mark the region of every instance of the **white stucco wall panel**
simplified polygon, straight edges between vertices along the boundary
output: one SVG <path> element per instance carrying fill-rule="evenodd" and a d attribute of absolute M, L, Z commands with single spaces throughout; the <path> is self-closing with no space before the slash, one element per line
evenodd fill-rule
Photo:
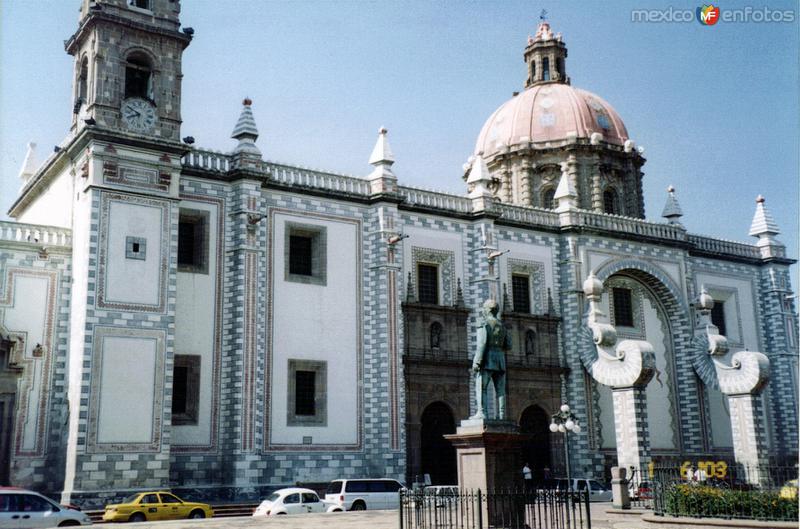
<path fill-rule="evenodd" d="M 359 370 L 360 318 L 362 303 L 360 290 L 361 264 L 359 234 L 356 224 L 307 215 L 275 214 L 273 227 L 273 251 L 271 262 L 273 273 L 273 317 L 271 377 L 270 441 L 274 444 L 303 444 L 303 437 L 312 437 L 313 444 L 352 445 L 358 442 L 359 423 L 361 419 L 358 412 L 359 395 L 363 390 L 362 374 Z M 325 426 L 287 426 L 288 384 L 288 364 L 290 359 L 322 361 L 327 363 L 327 416 Z M 285 232 L 286 222 L 325 227 L 327 240 L 326 285 L 287 281 L 284 274 Z"/>
<path fill-rule="evenodd" d="M 703 284 L 714 299 L 724 301 L 724 309 L 726 329 L 726 334 L 734 349 L 760 350 L 761 341 L 756 321 L 757 313 L 755 298 L 755 288 L 752 278 L 729 274 L 721 274 L 710 272 L 696 272 L 695 279 L 698 291 Z"/>
<path fill-rule="evenodd" d="M 162 223 L 169 220 L 162 218 L 162 208 L 111 201 L 109 208 L 106 278 L 99 278 L 105 280 L 106 301 L 122 303 L 135 303 L 153 305 L 159 304 L 159 279 L 160 275 Z M 146 239 L 146 256 L 144 260 L 126 258 L 126 240 L 127 236 L 140 237 Z"/>
<path fill-rule="evenodd" d="M 152 439 L 154 392 L 156 386 L 157 344 L 156 339 L 106 336 L 103 341 L 101 380 L 96 382 L 99 386 L 100 396 L 99 402 L 97 439 L 99 443 L 146 443 Z"/>
<path fill-rule="evenodd" d="M 209 212 L 208 226 L 209 230 L 208 247 L 208 273 L 177 272 L 177 294 L 175 318 L 175 354 L 197 355 L 201 357 L 198 414 L 198 425 L 174 425 L 172 431 L 172 441 L 179 445 L 197 445 L 210 443 L 211 429 L 212 384 L 213 377 L 215 336 L 221 329 L 216 329 L 215 314 L 217 300 L 215 287 L 219 271 L 216 257 L 220 237 L 217 232 L 218 208 L 215 204 L 187 201 L 183 200 L 179 206 Z"/>
<path fill-rule="evenodd" d="M 70 173 L 69 168 L 65 168 L 60 174 L 56 176 L 50 184 L 25 210 L 17 219 L 18 222 L 72 228 L 73 187 L 73 177 Z"/>
<path fill-rule="evenodd" d="M 42 370 L 43 372 L 42 358 L 32 358 L 32 351 L 35 346 L 45 342 L 44 331 L 46 327 L 46 309 L 48 302 L 48 279 L 44 277 L 34 277 L 16 274 L 13 282 L 12 305 L 4 309 L 0 314 L 4 314 L 3 323 L 8 330 L 17 333 L 24 333 L 25 339 L 25 347 L 24 356 L 28 363 L 25 369 L 33 369 L 32 383 L 29 387 L 29 396 L 25 413 L 27 419 L 24 424 L 23 437 L 21 448 L 26 451 L 35 449 L 39 396 L 43 389 Z"/>

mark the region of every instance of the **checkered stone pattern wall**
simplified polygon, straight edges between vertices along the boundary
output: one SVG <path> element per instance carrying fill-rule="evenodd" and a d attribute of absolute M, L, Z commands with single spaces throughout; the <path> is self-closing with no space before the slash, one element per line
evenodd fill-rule
<path fill-rule="evenodd" d="M 790 462 L 797 460 L 798 434 L 798 389 L 792 377 L 797 375 L 798 357 L 797 328 L 797 316 L 793 302 L 789 270 L 786 266 L 771 265 L 761 268 L 759 276 L 759 293 L 758 297 L 763 345 L 763 352 L 770 358 L 770 379 L 765 392 L 769 398 L 769 417 L 772 429 L 773 450 L 780 458 Z"/>
<path fill-rule="evenodd" d="M 615 431 L 617 444 L 618 466 L 625 467 L 643 468 L 650 462 L 650 438 L 647 415 L 646 394 L 645 389 L 640 387 L 629 387 L 627 388 L 614 388 L 612 394 L 613 402 Z"/>
<path fill-rule="evenodd" d="M 797 387 L 792 375 L 797 371 L 798 348 L 797 339 L 797 316 L 793 299 L 788 266 L 769 263 L 761 266 L 700 258 L 694 258 L 690 260 L 692 271 L 711 271 L 743 278 L 750 278 L 753 284 L 753 294 L 757 304 L 755 318 L 759 323 L 757 348 L 770 359 L 770 378 L 763 394 L 767 400 L 766 413 L 769 422 L 765 427 L 771 447 L 771 453 L 778 463 L 789 461 L 792 465 L 796 459 L 798 442 L 797 411 Z"/>
<path fill-rule="evenodd" d="M 24 306 L 25 299 L 13 299 L 14 293 L 13 276 L 30 274 L 47 279 L 54 296 L 45 307 L 41 307 L 46 321 L 52 319 L 52 328 L 46 336 L 42 357 L 23 359 L 23 368 L 18 384 L 17 405 L 22 399 L 36 398 L 37 415 L 29 417 L 26 412 L 20 412 L 14 419 L 16 433 L 27 423 L 37 423 L 35 449 L 25 451 L 21 445 L 19 434 L 12 439 L 10 471 L 14 485 L 32 489 L 46 491 L 60 490 L 62 485 L 66 434 L 67 364 L 69 329 L 69 307 L 71 292 L 71 254 L 69 248 L 50 249 L 46 254 L 40 253 L 41 246 L 31 243 L 10 243 L 0 242 L 0 322 L 5 322 L 5 307 Z M 41 382 L 41 392 L 30 391 L 35 377 L 46 377 Z M 13 334 L 17 330 L 5 324 L 6 330 Z M 17 296 L 25 293 L 17 290 Z"/>
<path fill-rule="evenodd" d="M 211 412 L 217 414 L 217 429 L 211 431 L 212 446 L 206 448 L 173 446 L 170 453 L 170 484 L 178 490 L 185 491 L 189 497 L 204 498 L 206 493 L 193 496 L 193 487 L 201 485 L 218 487 L 230 481 L 232 463 L 226 455 L 226 443 L 235 437 L 234 429 L 239 427 L 238 417 L 227 412 L 231 399 L 237 396 L 235 386 L 240 379 L 235 370 L 237 363 L 230 361 L 232 339 L 231 334 L 242 328 L 241 323 L 232 324 L 237 308 L 232 308 L 227 287 L 237 282 L 237 277 L 231 274 L 227 266 L 231 259 L 227 250 L 232 244 L 234 231 L 244 215 L 231 217 L 227 214 L 238 206 L 232 208 L 230 204 L 236 197 L 231 185 L 207 180 L 182 177 L 180 183 L 181 198 L 205 201 L 217 204 L 222 226 L 221 232 L 217 234 L 218 251 L 223 257 L 217 272 L 222 275 L 222 288 L 216 292 L 218 303 L 222 303 L 222 324 L 215 331 L 222 336 L 215 336 L 215 343 L 220 344 L 219 361 L 214 363 L 212 380 L 216 381 L 218 387 L 211 389 L 217 393 L 217 409 Z M 260 186 L 256 183 L 255 188 L 254 196 L 260 197 Z M 219 499 L 231 499 L 215 492 Z M 209 259 L 215 258 L 209 254 Z M 264 228 L 257 225 L 257 229 Z"/>
<path fill-rule="evenodd" d="M 168 487 L 169 481 L 169 460 L 170 438 L 169 415 L 171 408 L 172 378 L 174 342 L 174 314 L 175 310 L 178 225 L 178 207 L 170 201 L 164 201 L 167 213 L 169 248 L 165 286 L 165 312 L 140 312 L 133 310 L 112 310 L 100 308 L 97 303 L 98 285 L 104 279 L 98 275 L 99 242 L 102 230 L 108 228 L 108 219 L 102 215 L 101 199 L 104 192 L 93 188 L 89 192 L 91 204 L 90 210 L 88 257 L 88 292 L 84 330 L 85 336 L 81 374 L 78 428 L 74 464 L 75 478 L 72 489 L 61 499 L 82 506 L 97 506 L 106 501 L 118 499 L 125 489 Z M 150 331 L 157 328 L 164 331 L 165 351 L 162 364 L 156 366 L 165 374 L 161 415 L 155 417 L 153 436 L 159 440 L 154 451 L 142 451 L 141 446 L 123 444 L 114 446 L 112 451 L 102 445 L 93 445 L 89 440 L 90 420 L 96 421 L 98 410 L 92 409 L 89 403 L 93 391 L 99 391 L 99 382 L 94 380 L 93 365 L 95 327 L 116 328 L 129 333 L 138 329 Z M 131 195 L 119 194 L 124 203 Z"/>

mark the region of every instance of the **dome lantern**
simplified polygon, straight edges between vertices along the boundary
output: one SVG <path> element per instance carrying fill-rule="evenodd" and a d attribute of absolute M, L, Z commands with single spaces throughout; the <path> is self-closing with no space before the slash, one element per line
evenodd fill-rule
<path fill-rule="evenodd" d="M 528 70 L 528 74 L 525 84 L 525 88 L 542 83 L 555 82 L 569 85 L 570 80 L 566 73 L 565 62 L 567 55 L 567 47 L 563 42 L 560 34 L 554 35 L 547 20 L 542 16 L 535 37 L 529 37 L 524 53 L 524 59 Z"/>

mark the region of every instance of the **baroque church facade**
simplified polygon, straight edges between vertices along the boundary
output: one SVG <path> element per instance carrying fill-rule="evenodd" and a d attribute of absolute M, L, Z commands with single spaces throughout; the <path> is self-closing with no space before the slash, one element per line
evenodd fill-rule
<path fill-rule="evenodd" d="M 524 455 L 536 472 L 563 470 L 564 436 L 549 430 L 550 415 L 567 401 L 584 428 L 568 441 L 572 471 L 601 478 L 623 453 L 614 430 L 627 419 L 616 407 L 618 388 L 599 376 L 590 357 L 597 343 L 586 321 L 602 313 L 620 338 L 650 343 L 652 379 L 639 378 L 634 430 L 647 460 L 794 461 L 797 457 L 797 318 L 788 276 L 791 263 L 763 200 L 759 198 L 750 234 L 759 240 L 752 245 L 691 234 L 682 226 L 676 192 L 669 189 L 661 223 L 644 220 L 642 156 L 614 108 L 598 96 L 570 85 L 565 42 L 544 21 L 525 47 L 524 89 L 490 116 L 464 169 L 465 195 L 450 195 L 401 185 L 392 170 L 394 160 L 385 129 L 380 130 L 367 175 L 355 177 L 264 161 L 250 101 L 246 99 L 232 135 L 238 144 L 229 154 L 203 149 L 181 135 L 181 54 L 193 39 L 190 28 L 180 28 L 180 0 L 82 0 L 78 28 L 65 45 L 74 62 L 72 125 L 63 143 L 39 165 L 30 150 L 21 172 L 22 188 L 8 214 L 16 221 L 0 223 L 0 481 L 62 494 L 62 501 L 96 506 L 124 491 L 170 487 L 206 497 L 245 498 L 288 483 L 319 483 L 343 477 L 393 477 L 409 483 L 427 474 L 435 484 L 456 482 L 456 453 L 443 438 L 475 410 L 470 368 L 480 304 L 490 296 L 498 300 L 513 342 L 508 356 L 508 416 L 528 437 Z M 745 391 L 750 412 L 746 421 L 730 411 L 732 393 L 704 367 L 709 351 L 723 359 L 747 350 L 765 354 L 758 380 Z M 748 435 L 750 455 L 741 452 L 740 437 Z"/>

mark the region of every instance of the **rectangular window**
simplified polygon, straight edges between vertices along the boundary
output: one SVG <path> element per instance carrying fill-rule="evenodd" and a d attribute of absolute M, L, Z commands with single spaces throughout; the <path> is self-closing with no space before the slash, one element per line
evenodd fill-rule
<path fill-rule="evenodd" d="M 327 426 L 327 363 L 323 361 L 301 360 L 290 359 L 288 362 L 287 426 Z"/>
<path fill-rule="evenodd" d="M 178 271 L 208 274 L 208 239 L 209 213 L 205 211 L 181 209 L 179 219 L 178 248 Z"/>
<path fill-rule="evenodd" d="M 285 272 L 285 281 L 295 282 L 325 286 L 327 282 L 327 232 L 324 226 L 300 224 L 292 222 L 285 222 L 285 246 L 284 250 Z"/>
<path fill-rule="evenodd" d="M 315 386 L 316 372 L 312 371 L 305 371 L 299 370 L 295 372 L 295 391 L 296 395 L 295 402 L 295 415 L 300 416 L 311 416 L 315 415 Z"/>
<path fill-rule="evenodd" d="M 438 285 L 438 266 L 430 264 L 419 263 L 417 267 L 418 293 L 418 299 L 420 303 L 434 304 L 438 304 L 439 300 Z"/>
<path fill-rule="evenodd" d="M 201 357 L 197 355 L 180 355 L 176 354 L 174 358 L 172 399 L 172 425 L 198 425 L 199 390 L 200 386 L 200 373 Z"/>
<path fill-rule="evenodd" d="M 613 288 L 612 292 L 614 312 L 614 324 L 618 326 L 634 327 L 632 296 L 632 292 L 630 289 L 622 288 Z"/>
<path fill-rule="evenodd" d="M 711 321 L 718 329 L 719 334 L 726 335 L 725 315 L 724 308 L 724 301 L 714 300 L 714 305 L 711 311 Z"/>
<path fill-rule="evenodd" d="M 512 277 L 512 290 L 513 310 L 517 313 L 531 313 L 530 298 L 529 275 L 515 274 Z"/>
<path fill-rule="evenodd" d="M 290 235 L 290 259 L 289 268 L 290 274 L 297 274 L 307 276 L 313 276 L 312 265 L 312 249 L 313 241 L 312 237 L 300 235 Z"/>

